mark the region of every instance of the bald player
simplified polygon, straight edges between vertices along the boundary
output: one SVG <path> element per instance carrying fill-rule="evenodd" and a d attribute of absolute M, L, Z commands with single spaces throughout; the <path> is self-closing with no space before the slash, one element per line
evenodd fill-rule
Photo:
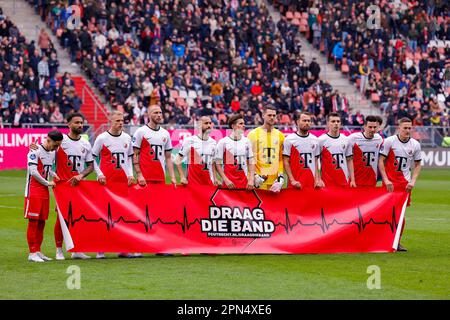
<path fill-rule="evenodd" d="M 210 135 L 212 128 L 212 122 L 210 116 L 202 116 L 198 124 L 198 133 L 185 139 L 175 161 L 180 177 L 180 182 L 184 185 L 212 185 L 218 185 L 218 182 L 216 178 L 216 168 L 213 164 L 213 162 L 216 152 L 217 143 Z M 182 162 L 185 157 L 187 160 L 187 176 L 183 173 Z"/>
<path fill-rule="evenodd" d="M 149 123 L 136 131 L 133 136 L 133 142 L 134 156 L 133 163 L 139 185 L 144 187 L 148 183 L 165 183 L 166 166 L 171 179 L 172 184 L 176 185 L 176 181 L 173 164 L 171 156 L 172 144 L 169 132 L 161 127 L 163 120 L 161 107 L 157 105 L 151 105 L 148 110 Z"/>

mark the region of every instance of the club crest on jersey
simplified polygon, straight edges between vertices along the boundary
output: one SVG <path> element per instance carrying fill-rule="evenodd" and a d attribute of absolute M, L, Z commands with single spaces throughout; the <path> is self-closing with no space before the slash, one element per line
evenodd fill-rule
<path fill-rule="evenodd" d="M 345 144 L 342 144 L 342 149 L 344 150 L 346 146 Z"/>
<path fill-rule="evenodd" d="M 34 154 L 30 154 L 29 158 L 32 160 L 35 160 L 36 159 L 36 155 Z"/>
<path fill-rule="evenodd" d="M 124 144 L 124 148 L 127 149 L 128 148 L 128 144 Z"/>
<path fill-rule="evenodd" d="M 85 148 L 82 148 L 81 151 L 83 154 L 86 152 Z"/>
<path fill-rule="evenodd" d="M 164 137 L 162 140 L 164 144 L 165 143 L 167 142 L 167 138 Z"/>

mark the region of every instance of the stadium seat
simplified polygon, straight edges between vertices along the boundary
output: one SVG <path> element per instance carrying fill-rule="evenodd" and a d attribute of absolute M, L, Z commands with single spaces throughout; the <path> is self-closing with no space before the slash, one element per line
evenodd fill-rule
<path fill-rule="evenodd" d="M 303 19 L 308 19 L 308 13 L 307 12 L 303 12 L 301 16 L 302 16 Z"/>
<path fill-rule="evenodd" d="M 224 114 L 222 113 L 218 115 L 218 119 L 219 123 L 222 123 L 226 124 L 227 122 L 227 116 Z"/>
<path fill-rule="evenodd" d="M 194 99 L 189 97 L 186 99 L 186 102 L 189 107 L 193 107 L 195 103 Z"/>
<path fill-rule="evenodd" d="M 374 72 L 374 75 L 377 82 L 379 82 L 381 79 L 381 74 L 378 72 Z"/>
<path fill-rule="evenodd" d="M 406 51 L 405 54 L 405 58 L 408 59 L 413 60 L 414 58 L 414 57 L 413 53 L 412 53 L 408 51 Z"/>
<path fill-rule="evenodd" d="M 188 98 L 195 99 L 197 98 L 197 93 L 193 90 L 189 90 L 188 93 Z"/>
<path fill-rule="evenodd" d="M 341 72 L 345 74 L 349 73 L 349 67 L 347 63 L 347 59 L 345 58 L 342 59 Z"/>
<path fill-rule="evenodd" d="M 186 91 L 184 90 L 180 90 L 179 93 L 179 97 L 184 98 L 182 99 L 186 99 L 188 96 Z"/>
<path fill-rule="evenodd" d="M 371 94 L 371 100 L 373 103 L 377 103 L 380 102 L 380 98 L 378 94 L 374 92 L 374 93 Z"/>
<path fill-rule="evenodd" d="M 286 11 L 286 18 L 290 20 L 294 18 L 294 16 L 292 12 L 288 11 L 287 13 Z"/>
<path fill-rule="evenodd" d="M 297 12 L 294 13 L 294 18 L 297 19 L 301 19 L 302 15 L 301 13 L 297 11 Z"/>
<path fill-rule="evenodd" d="M 291 123 L 291 119 L 289 115 L 285 114 L 283 114 L 281 118 L 281 119 L 280 123 L 284 125 L 290 124 Z"/>
<path fill-rule="evenodd" d="M 179 96 L 178 91 L 176 90 L 170 90 L 170 96 L 174 99 L 176 100 Z"/>
<path fill-rule="evenodd" d="M 185 109 L 187 107 L 187 103 L 186 102 L 183 98 L 179 97 L 177 100 L 177 105 L 182 108 Z"/>
<path fill-rule="evenodd" d="M 293 26 L 294 25 L 299 26 L 300 24 L 300 20 L 299 20 L 295 18 L 295 20 L 294 18 L 291 22 Z"/>

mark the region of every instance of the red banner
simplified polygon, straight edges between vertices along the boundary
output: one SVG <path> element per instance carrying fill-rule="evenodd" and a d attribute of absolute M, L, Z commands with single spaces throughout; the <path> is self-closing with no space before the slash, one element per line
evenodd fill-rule
<path fill-rule="evenodd" d="M 60 183 L 54 190 L 67 246 L 71 251 L 92 252 L 200 253 L 343 253 L 366 252 L 394 252 L 399 240 L 408 196 L 405 192 L 387 193 L 383 188 L 327 188 L 319 190 L 301 190 L 287 189 L 278 194 L 260 190 L 253 191 L 224 189 L 206 186 L 196 187 L 175 187 L 171 185 L 149 185 L 145 187 L 120 185 L 102 186 L 96 181 L 84 181 L 72 188 L 68 183 Z"/>

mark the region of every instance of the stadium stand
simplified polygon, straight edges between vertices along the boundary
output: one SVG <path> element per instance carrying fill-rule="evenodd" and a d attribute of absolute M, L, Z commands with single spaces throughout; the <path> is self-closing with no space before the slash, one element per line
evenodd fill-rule
<path fill-rule="evenodd" d="M 195 118 L 202 114 L 212 115 L 215 124 L 224 124 L 229 114 L 236 112 L 258 114 L 265 102 L 272 102 L 280 111 L 280 118 L 287 124 L 292 124 L 293 114 L 299 110 L 308 110 L 315 114 L 315 124 L 323 124 L 325 115 L 332 111 L 340 111 L 348 124 L 359 124 L 361 115 L 350 115 L 351 108 L 346 97 L 332 88 L 330 84 L 321 80 L 318 65 L 315 61 L 307 62 L 296 37 L 298 26 L 276 26 L 264 5 L 259 5 L 254 1 L 169 1 L 165 0 L 149 1 L 52 1 L 45 3 L 29 0 L 58 37 L 63 45 L 70 51 L 73 61 L 79 63 L 114 108 L 123 108 L 128 122 L 144 124 L 146 107 L 151 103 L 160 102 L 163 108 L 166 124 L 192 124 Z M 82 14 L 80 28 L 72 30 L 65 25 L 72 9 L 69 4 L 78 5 Z M 248 119 L 250 125 L 260 123 L 260 117 L 254 116 Z"/>
<path fill-rule="evenodd" d="M 379 105 L 385 116 L 388 125 L 395 125 L 398 119 L 407 116 L 413 119 L 415 125 L 448 126 L 448 113 L 450 105 L 450 22 L 448 1 L 377 1 L 373 2 L 363 1 L 304 1 L 279 0 L 271 2 L 281 11 L 285 24 L 300 26 L 300 32 L 335 64 L 336 69 L 340 69 L 372 103 Z M 379 22 L 376 20 L 375 11 L 369 10 L 369 5 L 377 5 L 380 12 Z"/>
<path fill-rule="evenodd" d="M 75 92 L 73 81 L 67 73 L 61 77 L 58 73 L 59 64 L 56 51 L 45 30 L 41 30 L 38 43 L 28 42 L 18 28 L 9 18 L 4 16 L 0 7 L 0 100 L 1 104 L 0 113 L 0 123 L 10 123 L 14 127 L 20 127 L 25 124 L 34 123 L 40 124 L 49 123 L 64 123 L 64 116 L 68 113 L 78 111 L 81 106 L 81 99 Z"/>

